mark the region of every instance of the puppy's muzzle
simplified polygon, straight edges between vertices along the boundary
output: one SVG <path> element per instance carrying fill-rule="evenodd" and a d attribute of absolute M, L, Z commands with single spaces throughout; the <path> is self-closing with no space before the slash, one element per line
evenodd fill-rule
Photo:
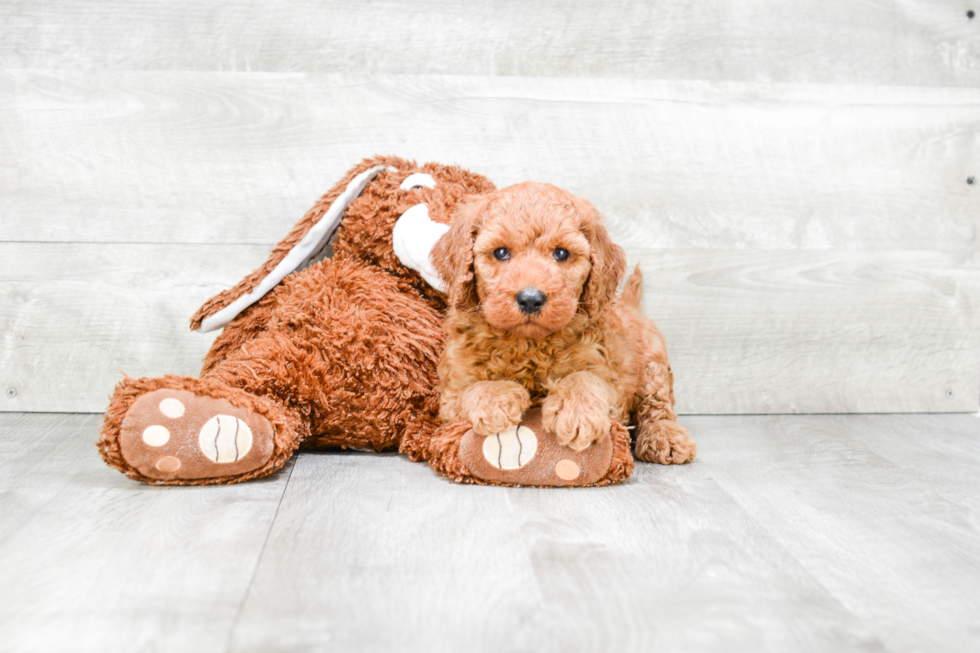
<path fill-rule="evenodd" d="M 548 298 L 539 290 L 532 287 L 527 287 L 518 292 L 515 299 L 521 311 L 526 314 L 530 315 L 538 313 L 546 302 Z"/>

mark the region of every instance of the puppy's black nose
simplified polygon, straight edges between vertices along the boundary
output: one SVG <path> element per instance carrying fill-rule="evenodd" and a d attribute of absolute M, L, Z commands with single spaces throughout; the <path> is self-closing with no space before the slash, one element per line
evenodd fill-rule
<path fill-rule="evenodd" d="M 546 301 L 546 296 L 540 290 L 531 287 L 520 290 L 516 296 L 516 301 L 523 313 L 530 314 L 534 314 L 539 312 Z"/>

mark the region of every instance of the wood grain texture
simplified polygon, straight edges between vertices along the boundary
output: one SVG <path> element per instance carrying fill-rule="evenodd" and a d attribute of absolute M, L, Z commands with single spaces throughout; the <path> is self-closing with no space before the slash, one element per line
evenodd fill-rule
<path fill-rule="evenodd" d="M 580 491 L 456 487 L 395 456 L 321 454 L 300 456 L 233 640 L 232 651 L 303 650 L 329 645 L 336 650 L 381 651 L 385 650 L 562 651 L 627 650 L 690 651 L 864 651 L 971 650 L 977 624 L 980 549 L 975 512 L 962 507 L 978 490 L 976 467 L 980 454 L 977 416 L 907 416 L 697 417 L 684 420 L 699 442 L 699 460 L 689 467 L 638 466 L 635 478 L 622 486 Z M 933 455 L 908 458 L 924 441 Z M 940 497 L 930 478 L 946 475 Z M 947 468 L 946 461 L 959 457 L 962 464 Z M 863 442 L 877 443 L 872 453 Z"/>
<path fill-rule="evenodd" d="M 10 3 L 0 7 L 0 262 L 0 392 L 0 410 L 102 410 L 120 369 L 131 374 L 195 373 L 211 338 L 185 332 L 186 317 L 206 298 L 250 272 L 304 211 L 358 159 L 377 152 L 462 164 L 504 185 L 531 178 L 555 183 L 591 200 L 607 217 L 612 233 L 648 271 L 647 306 L 667 335 L 677 373 L 678 407 L 685 413 L 973 410 L 977 409 L 980 199 L 980 151 L 979 28 L 953 0 L 815 4 L 719 1 L 695 7 L 617 2 L 599 5 L 501 2 L 475 6 L 441 3 L 268 4 Z"/>
<path fill-rule="evenodd" d="M 167 373 L 197 376 L 201 361 L 216 334 L 191 333 L 188 329 L 189 317 L 208 297 L 232 285 L 266 258 L 269 248 L 250 246 L 169 246 L 165 245 L 0 243 L 0 355 L 1 399 L 4 411 L 104 412 L 111 390 L 124 373 L 133 376 L 157 376 Z M 14 398 L 6 395 L 8 388 L 17 392 Z"/>
<path fill-rule="evenodd" d="M 290 467 L 262 481 L 231 487 L 193 488 L 155 488 L 131 481 L 103 464 L 94 447 L 101 416 L 0 414 L 0 588 L 0 641 L 5 652 L 223 651 L 256 566 L 288 478 Z"/>
<path fill-rule="evenodd" d="M 910 249 L 976 250 L 980 228 L 980 184 L 967 185 L 968 176 L 980 177 L 980 89 L 869 87 L 668 81 L 419 76 L 0 71 L 0 99 L 7 106 L 0 128 L 0 229 L 5 240 L 70 242 L 273 243 L 355 162 L 377 152 L 461 164 L 505 185 L 528 179 L 553 182 L 589 199 L 607 216 L 616 240 L 639 247 L 743 249 Z"/>
<path fill-rule="evenodd" d="M 640 263 L 645 274 L 645 310 L 665 332 L 676 378 L 677 407 L 683 413 L 696 413 L 976 411 L 978 404 L 980 345 L 974 336 L 980 326 L 980 258 L 929 252 L 667 251 L 628 249 L 631 264 Z M 102 411 L 120 374 L 157 376 L 167 373 L 195 375 L 213 336 L 187 331 L 187 318 L 208 296 L 236 282 L 266 259 L 267 248 L 250 245 L 187 245 L 0 243 L 0 347 L 0 391 L 14 387 L 17 397 L 0 396 L 0 407 L 7 411 Z"/>
<path fill-rule="evenodd" d="M 682 420 L 699 443 L 699 459 L 683 468 L 642 464 L 624 485 L 595 489 L 547 490 L 460 486 L 444 480 L 427 467 L 393 454 L 300 453 L 291 466 L 264 481 L 210 488 L 156 488 L 134 483 L 103 465 L 93 445 L 101 415 L 0 414 L 0 638 L 5 652 L 242 651 L 596 651 L 730 652 L 973 651 L 980 616 L 980 534 L 979 417 L 973 415 L 747 416 L 687 417 Z"/>
<path fill-rule="evenodd" d="M 628 485 L 578 491 L 458 486 L 435 476 L 431 470 L 394 456 L 321 454 L 300 456 L 232 641 L 231 651 L 310 650 L 326 646 L 339 651 L 625 651 L 798 650 L 872 651 L 880 648 L 874 637 L 819 585 L 697 467 L 665 469 L 643 466 Z"/>
<path fill-rule="evenodd" d="M 980 477 L 976 473 L 980 466 L 980 415 L 947 420 L 931 415 L 895 415 L 856 416 L 843 422 L 846 427 L 838 430 L 847 435 L 873 454 L 904 470 L 921 485 L 928 487 L 930 492 L 965 509 L 965 519 L 980 529 Z"/>
<path fill-rule="evenodd" d="M 666 338 L 675 375 L 677 407 L 681 413 L 805 413 L 977 411 L 980 369 L 980 256 L 931 252 L 779 251 L 773 252 L 628 250 L 631 261 L 639 262 L 644 272 L 644 312 L 656 320 Z"/>
<path fill-rule="evenodd" d="M 237 71 L 298 71 L 478 75 L 649 78 L 851 83 L 883 85 L 976 85 L 980 78 L 980 46 L 976 22 L 966 19 L 970 5 L 956 0 L 878 0 L 856 3 L 845 0 L 806 0 L 789 5 L 779 0 L 711 0 L 694 4 L 613 0 L 602 3 L 504 0 L 474 4 L 434 0 L 363 2 L 358 3 L 248 0 L 158 3 L 105 0 L 90 2 L 7 2 L 0 9 L 0 68 Z"/>
<path fill-rule="evenodd" d="M 974 498 L 980 488 L 976 471 L 980 454 L 980 420 L 975 414 L 943 418 L 925 415 L 883 418 L 828 416 L 817 417 L 691 418 L 688 423 L 701 436 L 699 450 L 703 465 L 714 467 L 713 479 L 749 514 L 766 525 L 768 532 L 834 596 L 875 633 L 889 651 L 973 650 L 980 625 L 976 588 L 980 585 L 980 535 Z M 944 459 L 959 459 L 955 465 L 944 465 Z M 871 439 L 873 448 L 864 447 L 863 441 Z"/>

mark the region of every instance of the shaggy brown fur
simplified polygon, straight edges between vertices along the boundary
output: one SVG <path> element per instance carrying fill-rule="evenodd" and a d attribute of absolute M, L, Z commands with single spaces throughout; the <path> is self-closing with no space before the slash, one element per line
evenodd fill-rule
<path fill-rule="evenodd" d="M 436 363 L 442 350 L 444 299 L 415 272 L 401 265 L 392 249 L 392 227 L 400 215 L 415 204 L 427 203 L 431 220 L 449 224 L 457 202 L 464 196 L 484 194 L 495 188 L 486 178 L 453 166 L 417 163 L 393 157 L 375 157 L 356 166 L 307 213 L 273 252 L 268 261 L 236 286 L 207 301 L 192 319 L 192 328 L 256 286 L 309 231 L 355 176 L 377 165 L 397 167 L 397 172 L 383 170 L 346 209 L 333 246 L 333 257 L 291 275 L 227 325 L 205 357 L 201 378 L 177 377 L 126 379 L 117 386 L 101 429 L 98 446 L 106 462 L 134 478 L 159 484 L 198 484 L 235 482 L 271 473 L 283 465 L 297 447 L 356 447 L 383 450 L 397 449 L 406 431 L 419 436 L 431 435 L 439 425 Z M 261 468 L 239 476 L 159 481 L 143 477 L 123 459 L 119 447 L 120 429 L 128 408 L 142 395 L 162 387 L 188 390 L 202 396 L 228 399 L 232 404 L 259 412 L 273 424 L 275 434 L 272 460 Z M 401 182 L 413 173 L 429 173 L 437 183 L 435 188 L 400 189 Z"/>
<path fill-rule="evenodd" d="M 179 484 L 188 485 L 205 485 L 238 482 L 264 476 L 280 468 L 293 453 L 308 430 L 295 413 L 273 399 L 257 396 L 212 380 L 167 375 L 159 378 L 126 378 L 117 384 L 100 430 L 100 440 L 96 443 L 105 462 L 133 479 L 157 485 L 169 485 L 175 482 L 146 477 L 125 461 L 120 451 L 119 434 L 126 414 L 131 406 L 144 394 L 163 388 L 184 390 L 211 397 L 225 399 L 234 405 L 262 415 L 274 426 L 274 446 L 272 458 L 260 468 L 244 474 L 201 479 L 182 480 Z"/>
<path fill-rule="evenodd" d="M 672 379 L 664 339 L 655 325 L 638 310 L 642 281 L 637 267 L 618 302 L 614 298 L 625 271 L 625 255 L 620 247 L 612 243 L 597 211 L 587 201 L 548 184 L 526 182 L 474 198 L 461 207 L 452 227 L 433 250 L 433 262 L 449 286 L 448 340 L 438 368 L 442 386 L 440 415 L 445 421 L 468 420 L 480 436 L 500 432 L 519 422 L 522 414 L 536 399 L 541 401 L 545 428 L 554 431 L 560 443 L 581 451 L 610 432 L 613 420 L 636 423 L 636 456 L 645 461 L 680 464 L 693 459 L 697 449 L 673 411 Z M 545 299 L 541 306 L 521 306 L 521 291 L 533 291 Z"/>
<path fill-rule="evenodd" d="M 381 172 L 347 208 L 333 244 L 333 257 L 291 275 L 228 323 L 206 356 L 200 378 L 170 376 L 122 380 L 115 389 L 100 432 L 99 449 L 106 462 L 135 479 L 150 483 L 192 485 L 236 482 L 266 475 L 281 467 L 298 447 L 356 447 L 380 450 L 398 448 L 414 460 L 426 460 L 439 472 L 459 481 L 479 483 L 459 461 L 459 444 L 466 422 L 440 423 L 437 363 L 445 342 L 445 298 L 399 262 L 392 248 L 392 227 L 408 208 L 425 202 L 431 220 L 451 225 L 461 218 L 465 227 L 451 229 L 446 239 L 455 249 L 473 235 L 480 207 L 496 206 L 491 181 L 454 166 L 416 163 L 393 157 L 375 157 L 355 166 L 300 220 L 262 266 L 231 289 L 207 301 L 192 319 L 191 329 L 255 287 L 315 225 L 356 176 L 378 165 L 398 168 Z M 589 369 L 612 387 L 621 382 L 616 365 L 625 364 L 649 387 L 651 400 L 637 409 L 655 417 L 636 449 L 641 456 L 679 459 L 680 448 L 672 444 L 670 381 L 666 360 L 607 360 L 609 352 L 630 349 L 606 332 L 644 331 L 651 340 L 641 351 L 655 351 L 658 334 L 649 330 L 637 311 L 607 310 L 622 274 L 622 252 L 609 242 L 597 218 L 561 232 L 578 258 L 563 278 L 553 278 L 547 265 L 530 265 L 532 249 L 527 249 L 529 277 L 551 292 L 552 302 L 538 321 L 516 319 L 512 307 L 499 300 L 493 313 L 506 337 L 478 336 L 477 341 L 501 346 L 499 353 L 486 352 L 488 377 L 473 380 L 505 384 L 504 378 L 523 379 L 525 385 L 498 386 L 512 408 L 547 389 L 554 422 L 567 432 L 569 417 L 581 413 L 575 425 L 593 420 L 592 428 L 609 430 L 609 418 L 625 415 L 632 405 L 577 371 Z M 264 417 L 272 426 L 272 458 L 247 473 L 228 475 L 217 463 L 213 478 L 147 478 L 126 461 L 119 441 L 125 417 L 138 398 L 161 388 L 185 390 L 203 399 L 220 399 Z M 447 279 L 453 279 L 454 334 L 467 329 L 464 317 L 473 318 L 477 334 L 480 294 L 519 285 L 520 279 L 490 274 L 483 256 L 477 264 L 482 285 L 476 284 L 467 248 L 460 246 Z M 633 468 L 627 431 L 613 421 L 613 464 L 598 484 L 614 483 L 629 477 Z M 500 417 L 479 414 L 479 392 L 471 391 L 468 406 L 484 432 Z M 400 184 L 413 172 L 432 175 L 437 187 L 401 189 Z M 621 303 L 636 304 L 640 294 L 638 276 L 628 284 Z M 599 415 L 588 391 L 623 409 Z M 517 374 L 502 377 L 510 361 L 525 361 Z M 534 371 L 552 359 L 551 371 Z M 466 197 L 471 202 L 461 214 L 457 209 Z M 166 423 L 183 430 L 178 417 Z M 588 205 L 573 197 L 579 210 Z M 578 447 L 585 439 L 570 439 Z M 452 257 L 443 253 L 444 266 Z"/>

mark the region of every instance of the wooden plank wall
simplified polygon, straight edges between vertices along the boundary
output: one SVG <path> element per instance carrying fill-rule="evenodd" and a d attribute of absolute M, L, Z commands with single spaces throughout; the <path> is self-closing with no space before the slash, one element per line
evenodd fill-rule
<path fill-rule="evenodd" d="M 977 411 L 980 381 L 980 18 L 968 19 L 966 6 L 954 1 L 726 0 L 699 3 L 571 2 L 257 2 L 103 2 L 4 3 L 0 15 L 0 410 L 100 412 L 121 370 L 131 375 L 194 374 L 212 338 L 186 331 L 188 317 L 205 299 L 250 272 L 311 203 L 361 157 L 379 153 L 461 164 L 506 185 L 529 178 L 558 184 L 588 198 L 605 213 L 614 236 L 646 273 L 645 307 L 666 333 L 676 371 L 678 406 L 683 413 Z"/>

